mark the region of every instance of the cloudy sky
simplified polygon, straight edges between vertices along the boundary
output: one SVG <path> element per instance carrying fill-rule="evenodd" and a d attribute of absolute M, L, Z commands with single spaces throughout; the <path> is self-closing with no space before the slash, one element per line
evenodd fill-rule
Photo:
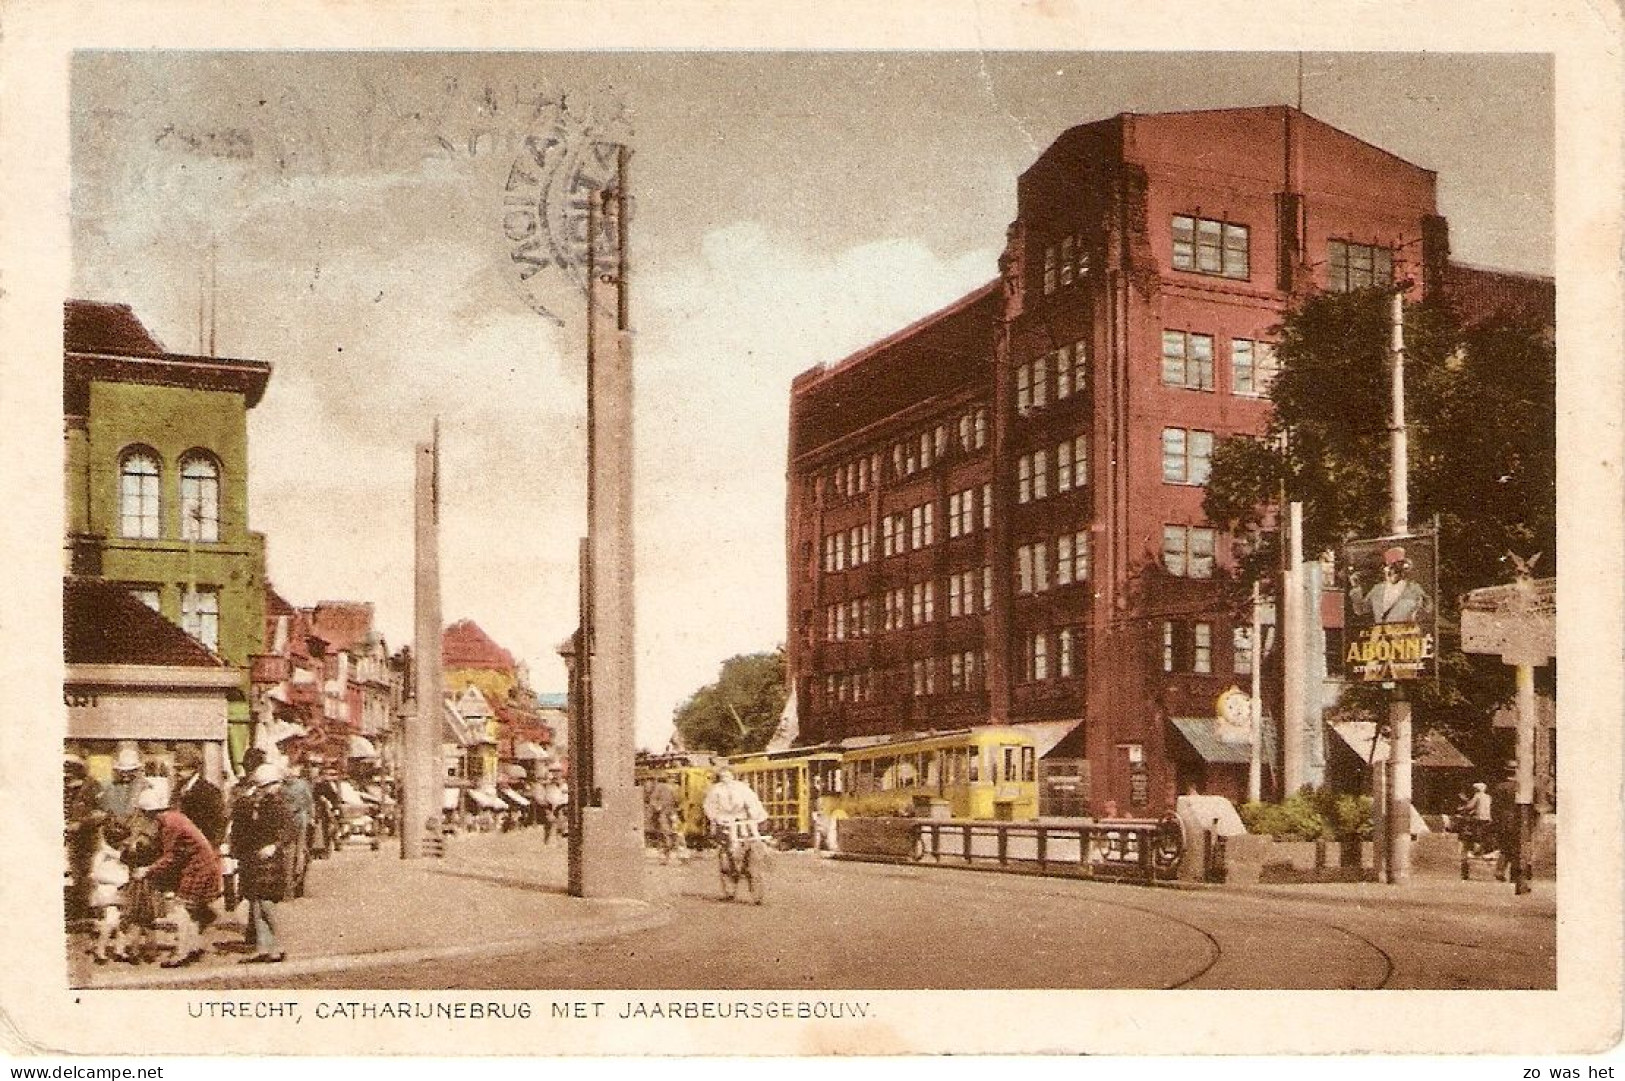
<path fill-rule="evenodd" d="M 446 619 L 472 618 L 528 662 L 539 690 L 564 688 L 555 648 L 575 626 L 575 551 L 584 526 L 584 395 L 580 296 L 564 279 L 520 283 L 503 228 L 503 188 L 527 135 L 546 131 L 561 94 L 572 114 L 625 133 L 633 147 L 633 321 L 636 334 L 640 745 L 663 745 L 673 708 L 733 654 L 771 648 L 784 639 L 783 509 L 788 382 L 801 370 L 839 358 L 993 278 L 1019 174 L 1066 127 L 1123 112 L 1291 103 L 1298 92 L 1296 54 L 383 54 L 81 53 L 72 65 L 73 295 L 129 304 L 171 351 L 199 350 L 199 291 L 213 243 L 217 352 L 274 364 L 269 391 L 251 417 L 251 526 L 267 534 L 271 579 L 289 601 L 372 600 L 392 646 L 407 643 L 411 628 L 411 449 L 440 417 L 444 465 L 442 557 Z M 1552 78 L 1543 57 L 1307 55 L 1302 98 L 1309 113 L 1436 172 L 1456 258 L 1472 263 L 1539 273 L 1552 272 Z"/>

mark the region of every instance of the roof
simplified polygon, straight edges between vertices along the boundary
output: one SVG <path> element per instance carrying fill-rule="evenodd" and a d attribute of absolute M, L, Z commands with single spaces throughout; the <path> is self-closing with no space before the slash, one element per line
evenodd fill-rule
<path fill-rule="evenodd" d="M 311 610 L 311 623 L 313 631 L 336 650 L 346 651 L 367 643 L 371 639 L 374 608 L 372 602 L 344 601 L 322 601 Z"/>
<path fill-rule="evenodd" d="M 224 668 L 226 663 L 189 634 L 147 606 L 124 587 L 96 579 L 67 578 L 63 586 L 63 646 L 66 663 L 82 665 L 127 665 Z"/>
<path fill-rule="evenodd" d="M 269 362 L 168 352 L 127 305 L 69 298 L 64 307 L 64 408 L 71 414 L 83 414 L 86 382 L 93 381 L 162 386 L 196 387 L 242 394 L 248 409 L 256 406 L 262 397 L 272 371 Z"/>
<path fill-rule="evenodd" d="M 1444 734 L 1436 731 L 1425 731 L 1417 734 L 1413 742 L 1412 755 L 1413 764 L 1417 767 L 1435 769 L 1472 769 L 1474 765 Z M 1374 756 L 1372 745 L 1376 738 L 1377 723 L 1368 721 L 1348 721 L 1329 725 L 1338 738 L 1364 762 L 1387 762 L 1389 755 L 1389 744 L 1387 740 L 1378 741 Z"/>
<path fill-rule="evenodd" d="M 513 655 L 498 644 L 472 620 L 461 620 L 447 627 L 442 636 L 442 663 L 445 668 L 458 669 L 488 669 L 512 672 L 515 666 Z"/>
<path fill-rule="evenodd" d="M 1249 765 L 1251 760 L 1251 742 L 1235 742 L 1221 739 L 1216 731 L 1218 723 L 1216 718 L 1206 717 L 1201 718 L 1171 717 L 1170 722 L 1186 743 L 1205 763 L 1216 764 Z M 1275 760 L 1275 734 L 1273 724 L 1266 723 L 1261 726 L 1261 760 L 1267 763 Z"/>
<path fill-rule="evenodd" d="M 156 357 L 164 356 L 167 350 L 140 321 L 129 305 L 72 299 L 66 302 L 64 314 L 64 348 L 70 352 Z"/>

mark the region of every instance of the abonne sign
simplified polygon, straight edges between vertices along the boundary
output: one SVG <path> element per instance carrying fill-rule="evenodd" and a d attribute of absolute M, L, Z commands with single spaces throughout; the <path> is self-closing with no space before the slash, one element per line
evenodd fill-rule
<path fill-rule="evenodd" d="M 1343 548 L 1343 565 L 1346 569 L 1344 674 L 1350 681 L 1385 683 L 1434 678 L 1437 674 L 1437 540 L 1432 534 L 1353 541 Z"/>

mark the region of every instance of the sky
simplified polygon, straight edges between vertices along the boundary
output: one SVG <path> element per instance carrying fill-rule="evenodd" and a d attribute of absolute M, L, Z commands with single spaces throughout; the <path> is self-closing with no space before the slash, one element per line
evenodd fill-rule
<path fill-rule="evenodd" d="M 442 443 L 441 561 L 445 620 L 472 619 L 526 662 L 538 691 L 564 689 L 557 647 L 576 625 L 576 550 L 586 522 L 582 293 L 562 272 L 520 280 L 504 221 L 504 189 L 530 135 L 546 134 L 559 108 L 632 146 L 631 311 L 634 332 L 639 746 L 664 746 L 674 709 L 732 655 L 774 648 L 785 640 L 784 485 L 789 381 L 810 366 L 834 362 L 994 278 L 1019 174 L 1066 128 L 1121 113 L 1293 103 L 1298 96 L 1298 54 L 956 53 L 79 53 L 72 66 L 72 295 L 127 304 L 172 352 L 201 352 L 199 309 L 212 248 L 215 351 L 274 365 L 265 399 L 250 413 L 250 527 L 267 534 L 269 578 L 288 601 L 371 600 L 391 648 L 409 643 L 412 626 L 412 448 L 439 418 Z M 1457 260 L 1547 275 L 1553 268 L 1552 70 L 1547 58 L 1512 54 L 1310 54 L 1303 56 L 1302 103 L 1310 114 L 1435 172 Z"/>

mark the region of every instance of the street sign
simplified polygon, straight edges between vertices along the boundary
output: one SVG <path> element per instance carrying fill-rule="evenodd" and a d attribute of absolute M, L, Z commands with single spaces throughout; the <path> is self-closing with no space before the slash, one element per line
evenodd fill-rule
<path fill-rule="evenodd" d="M 1540 666 L 1550 662 L 1556 654 L 1555 615 L 1555 578 L 1523 579 L 1513 584 L 1475 589 L 1463 598 L 1461 614 L 1462 650 L 1467 653 L 1497 655 L 1508 665 Z"/>

